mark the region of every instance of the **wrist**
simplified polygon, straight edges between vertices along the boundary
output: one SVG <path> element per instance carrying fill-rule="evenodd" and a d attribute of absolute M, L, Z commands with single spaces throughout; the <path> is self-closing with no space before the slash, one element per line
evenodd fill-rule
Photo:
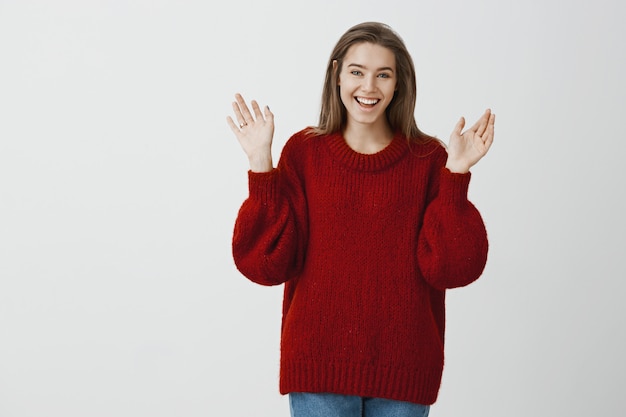
<path fill-rule="evenodd" d="M 273 168 L 273 163 L 271 155 L 256 155 L 254 156 L 250 156 L 249 159 L 250 170 L 254 172 L 270 172 Z"/>
<path fill-rule="evenodd" d="M 470 168 L 469 164 L 460 161 L 448 159 L 445 166 L 450 172 L 455 173 L 463 174 L 468 173 Z"/>

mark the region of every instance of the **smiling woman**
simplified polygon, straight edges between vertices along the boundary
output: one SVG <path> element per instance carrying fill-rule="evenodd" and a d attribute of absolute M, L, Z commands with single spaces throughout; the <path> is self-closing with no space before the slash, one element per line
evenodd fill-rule
<path fill-rule="evenodd" d="M 482 274 L 489 246 L 481 215 L 468 200 L 469 169 L 485 155 L 493 141 L 495 117 L 488 109 L 472 127 L 463 132 L 463 118 L 452 132 L 448 151 L 439 141 L 420 132 L 414 118 L 416 87 L 414 66 L 402 39 L 388 26 L 374 21 L 353 26 L 340 38 L 328 61 L 319 125 L 296 133 L 287 141 L 276 169 L 270 153 L 274 130 L 274 114 L 253 100 L 250 109 L 239 93 L 233 106 L 236 121 L 229 116 L 227 121 L 249 159 L 249 195 L 239 210 L 233 237 L 233 254 L 237 267 L 248 279 L 263 285 L 284 285 L 281 354 L 280 393 L 290 394 L 291 414 L 298 417 L 338 415 L 348 417 L 369 416 L 425 416 L 437 398 L 443 370 L 444 306 L 445 290 L 470 284 Z"/>

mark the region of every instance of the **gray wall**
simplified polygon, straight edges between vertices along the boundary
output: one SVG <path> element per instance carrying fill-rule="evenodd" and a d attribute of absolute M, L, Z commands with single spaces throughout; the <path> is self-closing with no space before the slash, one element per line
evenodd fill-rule
<path fill-rule="evenodd" d="M 461 114 L 472 122 L 489 106 L 497 114 L 496 140 L 489 154 L 473 170 L 470 196 L 485 218 L 492 246 L 484 277 L 468 287 L 448 292 L 447 363 L 439 401 L 431 410 L 432 416 L 617 416 L 625 379 L 624 235 L 624 117 L 625 105 L 624 5 L 617 1 L 404 1 L 215 2 L 194 1 L 0 1 L 0 417 L 197 416 L 288 416 L 287 400 L 277 392 L 281 287 L 265 288 L 250 283 L 235 270 L 229 251 L 235 213 L 247 194 L 246 159 L 225 121 L 235 91 L 270 105 L 276 116 L 275 159 L 289 134 L 316 122 L 325 63 L 335 42 L 348 27 L 365 20 L 386 21 L 403 36 L 416 62 L 419 89 L 416 116 L 421 129 L 445 140 Z"/>

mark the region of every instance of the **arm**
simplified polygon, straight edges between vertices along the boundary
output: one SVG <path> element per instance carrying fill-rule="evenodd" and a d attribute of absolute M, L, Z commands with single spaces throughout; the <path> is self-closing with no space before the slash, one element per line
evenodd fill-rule
<path fill-rule="evenodd" d="M 479 161 L 489 150 L 494 138 L 495 115 L 488 109 L 472 127 L 462 132 L 465 122 L 464 117 L 460 119 L 450 137 L 445 166 L 440 173 L 439 180 L 435 186 L 438 188 L 437 196 L 427 207 L 418 243 L 418 260 L 425 279 L 433 286 L 440 289 L 451 288 L 467 285 L 477 279 L 482 273 L 486 264 L 488 249 L 487 233 L 480 213 L 466 197 L 470 179 L 469 169 Z"/>
<path fill-rule="evenodd" d="M 228 116 L 227 120 L 249 159 L 250 165 L 249 178 L 249 195 L 240 208 L 235 224 L 232 243 L 233 258 L 238 269 L 250 280 L 263 285 L 278 285 L 296 275 L 301 268 L 307 232 L 305 228 L 306 209 L 301 184 L 294 170 L 290 169 L 289 155 L 282 157 L 277 168 L 272 167 L 271 148 L 274 127 L 272 114 L 266 106 L 264 115 L 255 101 L 251 102 L 256 118 L 253 118 L 241 95 L 237 95 L 233 107 L 239 126 Z"/>
<path fill-rule="evenodd" d="M 467 199 L 467 191 L 470 179 L 470 173 L 463 174 L 453 173 L 446 168 L 442 168 L 439 180 L 439 189 L 437 197 L 429 204 L 426 211 L 418 242 L 418 262 L 424 278 L 429 284 L 438 289 L 445 289 L 465 286 L 479 278 L 482 273 L 487 260 L 488 244 L 486 230 L 482 219 L 477 209 Z"/>
<path fill-rule="evenodd" d="M 307 232 L 305 228 L 306 223 L 301 220 L 302 215 L 299 216 L 295 197 L 290 200 L 286 195 L 288 191 L 287 180 L 279 168 L 266 173 L 256 173 L 249 170 L 249 195 L 240 208 L 235 224 L 232 242 L 233 258 L 237 267 L 242 274 L 252 281 L 264 285 L 280 285 L 299 273 L 302 265 Z"/>

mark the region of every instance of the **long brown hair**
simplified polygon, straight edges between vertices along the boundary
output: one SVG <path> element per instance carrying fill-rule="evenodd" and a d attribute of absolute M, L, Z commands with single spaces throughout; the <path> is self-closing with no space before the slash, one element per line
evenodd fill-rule
<path fill-rule="evenodd" d="M 387 25 L 379 22 L 365 22 L 356 25 L 351 28 L 339 39 L 330 56 L 327 67 L 323 89 L 320 115 L 318 126 L 313 128 L 313 132 L 317 134 L 328 134 L 342 131 L 345 126 L 347 117 L 345 108 L 340 97 L 338 81 L 344 59 L 350 47 L 356 44 L 366 42 L 387 48 L 393 52 L 396 60 L 397 80 L 396 91 L 392 100 L 386 110 L 386 116 L 393 131 L 402 133 L 408 139 L 419 142 L 426 142 L 433 139 L 419 130 L 416 123 L 414 114 L 416 98 L 416 75 L 413 61 L 401 37 Z M 335 68 L 333 61 L 338 62 Z"/>

